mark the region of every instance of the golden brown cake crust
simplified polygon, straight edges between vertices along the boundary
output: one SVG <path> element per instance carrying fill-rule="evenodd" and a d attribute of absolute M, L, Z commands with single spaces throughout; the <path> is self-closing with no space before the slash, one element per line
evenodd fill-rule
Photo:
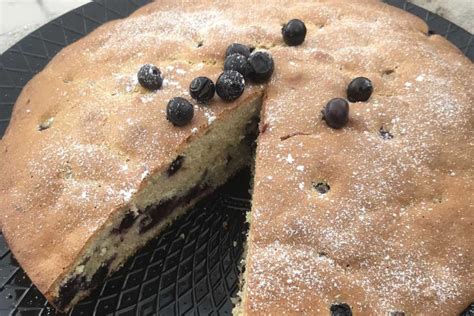
<path fill-rule="evenodd" d="M 233 41 L 270 49 L 277 68 L 265 94 L 263 121 L 267 130 L 260 136 L 257 158 L 247 282 L 248 297 L 243 307 L 246 314 L 327 313 L 329 304 L 342 301 L 352 305 L 355 314 L 380 314 L 396 308 L 410 314 L 452 315 L 462 310 L 474 296 L 474 248 L 472 193 L 472 144 L 473 64 L 442 37 L 426 35 L 427 27 L 420 19 L 375 1 L 163 1 L 146 6 L 125 20 L 111 22 L 61 52 L 24 89 L 15 106 L 9 129 L 1 143 L 0 186 L 1 223 L 11 249 L 34 283 L 46 294 L 111 215 L 123 208 L 148 174 L 166 167 L 182 145 L 205 130 L 208 124 L 260 89 L 259 85 L 247 87 L 244 97 L 233 104 L 222 104 L 216 97 L 211 106 L 199 109 L 191 125 L 175 129 L 165 120 L 164 109 L 170 97 L 186 95 L 189 82 L 197 75 L 206 75 L 215 80 L 221 70 L 225 48 Z M 368 103 L 351 104 L 351 118 L 348 128 L 332 131 L 320 120 L 320 110 L 329 99 L 342 96 L 350 79 L 361 74 L 372 79 L 376 90 Z M 152 62 L 164 72 L 165 86 L 155 94 L 136 86 L 135 75 L 141 64 Z M 284 47 L 280 32 L 281 24 L 296 17 L 305 21 L 309 32 L 304 45 L 294 48 Z M 312 181 L 328 181 L 331 191 L 320 198 L 311 188 Z M 382 140 L 377 133 L 382 125 L 395 136 L 390 140 Z M 53 116 L 52 127 L 39 132 L 37 126 Z M 309 136 L 294 136 L 282 141 L 281 136 L 307 132 Z"/>

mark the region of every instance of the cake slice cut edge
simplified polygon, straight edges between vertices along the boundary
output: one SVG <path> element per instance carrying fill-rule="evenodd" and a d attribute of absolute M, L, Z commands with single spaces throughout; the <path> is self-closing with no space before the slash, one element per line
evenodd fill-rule
<path fill-rule="evenodd" d="M 82 299 L 86 297 L 110 275 L 117 270 L 138 250 L 164 230 L 167 226 L 207 195 L 223 184 L 238 171 L 251 163 L 254 142 L 258 131 L 258 122 L 262 100 L 262 93 L 256 92 L 240 103 L 235 109 L 226 112 L 210 125 L 209 129 L 187 144 L 183 150 L 176 155 L 176 159 L 168 163 L 169 167 L 147 177 L 142 184 L 140 189 L 131 199 L 127 206 L 115 212 L 103 227 L 89 241 L 81 253 L 62 276 L 58 277 L 56 281 L 46 293 L 47 298 L 58 311 L 67 311 Z"/>

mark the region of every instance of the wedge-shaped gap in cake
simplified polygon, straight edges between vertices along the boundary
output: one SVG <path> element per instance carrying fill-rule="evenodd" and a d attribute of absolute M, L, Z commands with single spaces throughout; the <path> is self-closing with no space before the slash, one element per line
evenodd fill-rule
<path fill-rule="evenodd" d="M 85 249 L 57 286 L 60 298 L 52 303 L 60 310 L 67 310 L 81 299 L 86 297 L 112 273 L 118 270 L 128 258 L 151 239 L 157 235 L 178 217 L 183 214 L 199 200 L 223 184 L 238 171 L 251 164 L 255 149 L 255 141 L 258 134 L 259 115 L 262 103 L 262 93 L 255 93 L 242 102 L 232 113 L 224 114 L 212 123 L 204 136 L 191 141 L 157 172 L 146 177 L 141 190 L 132 195 L 126 206 L 119 211 L 115 212 L 105 229 L 91 240 L 87 249 Z"/>

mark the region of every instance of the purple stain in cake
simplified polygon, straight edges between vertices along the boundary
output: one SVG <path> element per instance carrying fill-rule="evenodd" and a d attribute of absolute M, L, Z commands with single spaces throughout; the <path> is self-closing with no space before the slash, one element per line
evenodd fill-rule
<path fill-rule="evenodd" d="M 112 229 L 112 233 L 117 234 L 122 234 L 128 230 L 134 223 L 136 219 L 136 218 L 135 214 L 131 211 L 129 210 L 125 215 L 117 228 Z"/>

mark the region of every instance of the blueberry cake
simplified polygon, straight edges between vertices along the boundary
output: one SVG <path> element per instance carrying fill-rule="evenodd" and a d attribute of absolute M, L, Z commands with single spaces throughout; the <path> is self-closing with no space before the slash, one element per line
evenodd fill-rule
<path fill-rule="evenodd" d="M 12 251 L 33 282 L 57 309 L 66 312 L 172 221 L 246 165 L 254 166 L 252 211 L 247 215 L 250 227 L 240 299 L 234 311 L 234 315 L 457 315 L 474 300 L 474 234 L 472 142 L 473 137 L 474 69 L 471 62 L 442 37 L 428 34 L 427 26 L 418 18 L 376 1 L 180 1 L 164 0 L 145 6 L 126 19 L 110 22 L 63 50 L 25 86 L 16 103 L 9 127 L 0 144 L 0 194 L 2 230 Z"/>

